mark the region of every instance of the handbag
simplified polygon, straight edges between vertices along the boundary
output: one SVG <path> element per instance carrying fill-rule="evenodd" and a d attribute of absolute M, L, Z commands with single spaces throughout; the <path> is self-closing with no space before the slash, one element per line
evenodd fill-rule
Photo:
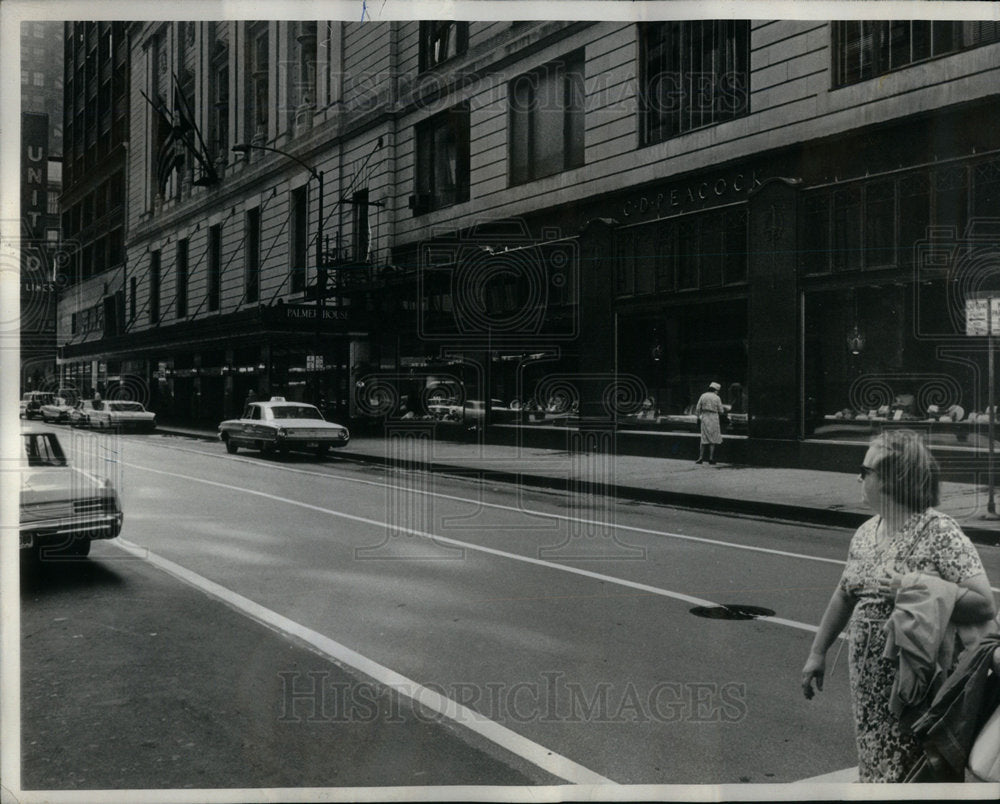
<path fill-rule="evenodd" d="M 993 712 L 975 738 L 967 763 L 969 772 L 982 782 L 1000 782 L 1000 705 Z"/>

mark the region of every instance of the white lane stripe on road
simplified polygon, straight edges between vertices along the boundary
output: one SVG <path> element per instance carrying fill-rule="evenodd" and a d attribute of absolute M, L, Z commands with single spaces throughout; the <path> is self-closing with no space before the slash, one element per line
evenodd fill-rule
<path fill-rule="evenodd" d="M 617 783 L 493 721 L 481 714 L 380 664 L 333 640 L 159 555 L 153 553 L 141 546 L 120 538 L 114 541 L 119 547 L 196 588 L 222 601 L 262 624 L 299 639 L 336 661 L 353 668 L 387 687 L 429 709 L 446 717 L 559 778 L 575 784 L 594 784 L 613 785 Z"/>
<path fill-rule="evenodd" d="M 801 780 L 791 783 L 794 784 L 849 784 L 858 783 L 858 779 L 859 771 L 857 766 Z"/>
<path fill-rule="evenodd" d="M 396 531 L 477 552 L 493 555 L 613 584 L 659 596 L 673 599 L 699 606 L 712 607 L 720 605 L 715 602 L 625 579 L 554 562 L 483 546 L 397 525 L 391 525 Z M 131 468 L 222 488 L 280 502 L 356 522 L 383 528 L 388 527 L 390 523 L 346 513 L 256 490 L 182 474 L 127 463 Z M 811 632 L 817 632 L 818 626 L 782 618 L 764 616 L 755 618 L 759 621 L 773 623 Z"/>
<path fill-rule="evenodd" d="M 403 491 L 491 508 L 561 521 L 587 525 L 608 526 L 613 529 L 700 543 L 803 560 L 840 565 L 846 565 L 845 560 L 805 554 L 731 542 L 727 541 L 640 527 L 570 516 L 460 497 L 455 495 L 351 477 L 330 473 L 312 471 L 277 465 L 268 465 L 282 471 L 321 478 L 333 479 L 397 491 Z M 248 465 L 261 466 L 260 462 L 226 455 L 216 455 L 202 451 L 171 446 L 167 448 L 199 455 L 205 455 L 239 461 Z M 1000 588 L 990 587 L 994 593 L 1000 593 Z"/>
<path fill-rule="evenodd" d="M 396 491 L 402 491 L 511 512 L 586 525 L 608 526 L 613 529 L 695 542 L 724 547 L 763 553 L 804 560 L 844 565 L 844 560 L 780 550 L 641 527 L 583 518 L 484 501 L 383 482 L 350 477 L 332 473 L 319 472 L 267 463 L 267 468 L 320 478 L 337 480 Z M 228 461 L 237 461 L 253 466 L 262 467 L 261 461 L 229 456 L 219 456 L 201 451 L 170 446 L 170 449 L 204 456 L 224 458 Z"/>

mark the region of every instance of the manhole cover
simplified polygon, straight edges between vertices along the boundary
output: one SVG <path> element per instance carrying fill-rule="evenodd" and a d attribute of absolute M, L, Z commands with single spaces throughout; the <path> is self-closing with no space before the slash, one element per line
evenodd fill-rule
<path fill-rule="evenodd" d="M 750 620 L 765 616 L 774 616 L 775 612 L 766 608 L 741 604 L 722 604 L 724 605 L 707 607 L 703 606 L 693 608 L 689 611 L 696 616 L 711 619 L 740 620 Z"/>

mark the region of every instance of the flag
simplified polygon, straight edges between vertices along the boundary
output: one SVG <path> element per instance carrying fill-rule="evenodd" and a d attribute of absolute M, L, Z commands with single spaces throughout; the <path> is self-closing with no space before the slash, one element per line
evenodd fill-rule
<path fill-rule="evenodd" d="M 176 134 L 177 129 L 172 125 L 164 125 L 161 121 L 160 132 L 161 143 L 157 155 L 157 186 L 161 193 L 168 182 L 172 171 L 183 166 L 184 159 L 181 147 L 182 143 Z"/>
<path fill-rule="evenodd" d="M 179 85 L 174 84 L 173 109 L 169 115 L 164 111 L 161 115 L 161 143 L 158 151 L 157 164 L 157 185 L 161 192 L 168 181 L 172 172 L 183 167 L 185 150 L 191 150 L 189 139 L 194 125 L 187 112 L 186 106 Z"/>
<path fill-rule="evenodd" d="M 155 170 L 157 188 L 162 192 L 174 170 L 179 169 L 184 165 L 186 152 L 190 153 L 201 168 L 202 176 L 194 183 L 199 186 L 215 185 L 219 180 L 200 132 L 193 118 L 190 105 L 181 91 L 180 84 L 174 75 L 173 110 L 169 110 L 163 100 L 158 97 L 155 102 L 140 90 L 143 97 L 157 113 L 158 125 L 156 132 L 157 148 Z"/>

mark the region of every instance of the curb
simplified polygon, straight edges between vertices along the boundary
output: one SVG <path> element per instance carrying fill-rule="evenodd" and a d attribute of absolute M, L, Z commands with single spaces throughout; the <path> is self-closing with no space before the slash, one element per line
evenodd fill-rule
<path fill-rule="evenodd" d="M 871 516 L 865 512 L 819 508 L 785 503 L 733 498 L 624 485 L 608 485 L 589 481 L 464 466 L 455 464 L 427 461 L 407 462 L 406 468 L 447 474 L 468 478 L 516 484 L 537 488 L 546 488 L 569 493 L 606 494 L 616 499 L 644 502 L 724 514 L 746 515 L 841 528 L 856 529 Z M 989 546 L 1000 546 L 1000 530 L 963 524 L 962 529 L 973 543 Z M 384 466 L 391 464 L 391 460 L 381 456 L 348 451 L 342 449 L 333 454 L 358 462 Z M 217 442 L 217 436 L 167 427 L 157 427 L 157 431 Z"/>

